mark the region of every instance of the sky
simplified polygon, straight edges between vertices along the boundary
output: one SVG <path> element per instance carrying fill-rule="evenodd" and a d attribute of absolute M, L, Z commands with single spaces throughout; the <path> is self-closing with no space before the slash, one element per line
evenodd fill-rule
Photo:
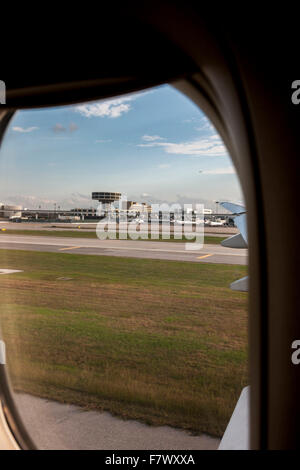
<path fill-rule="evenodd" d="M 191 100 L 169 85 L 165 85 L 144 91 L 111 99 L 70 106 L 18 111 L 7 129 L 0 152 L 0 202 L 5 204 L 14 203 L 29 208 L 53 208 L 55 204 L 65 209 L 77 207 L 96 207 L 97 203 L 91 200 L 91 192 L 96 191 L 116 191 L 126 195 L 128 200 L 151 203 L 203 203 L 208 208 L 215 208 L 215 201 L 227 200 L 240 203 L 243 198 L 239 182 L 229 155 L 214 127 L 204 114 Z"/>

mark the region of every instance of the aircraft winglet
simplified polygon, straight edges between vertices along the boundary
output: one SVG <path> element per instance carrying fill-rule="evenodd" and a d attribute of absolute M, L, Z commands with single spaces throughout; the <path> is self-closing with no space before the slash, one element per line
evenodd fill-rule
<path fill-rule="evenodd" d="M 221 206 L 230 211 L 235 220 L 235 223 L 240 232 L 241 233 L 236 234 L 221 242 L 221 245 L 225 247 L 236 248 L 247 248 L 248 246 L 247 222 L 246 215 L 246 210 L 245 206 L 228 202 L 220 202 Z M 248 291 L 248 286 L 249 282 L 248 280 L 248 276 L 233 282 L 230 286 L 232 290 L 241 291 L 243 292 Z"/>

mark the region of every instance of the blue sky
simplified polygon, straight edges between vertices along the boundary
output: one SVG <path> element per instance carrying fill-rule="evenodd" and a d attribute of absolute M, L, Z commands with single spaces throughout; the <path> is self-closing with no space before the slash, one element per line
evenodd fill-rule
<path fill-rule="evenodd" d="M 242 201 L 242 193 L 230 158 L 222 142 L 212 125 L 201 111 L 186 97 L 169 85 L 165 85 L 150 90 L 113 99 L 73 106 L 21 111 L 16 114 L 6 133 L 0 153 L 0 202 L 5 203 L 18 203 L 29 208 L 53 208 L 54 203 L 64 208 L 95 206 L 91 199 L 91 191 L 117 191 L 126 194 L 127 198 L 143 202 L 178 202 L 183 203 L 204 202 L 207 207 L 215 207 L 213 200 Z"/>

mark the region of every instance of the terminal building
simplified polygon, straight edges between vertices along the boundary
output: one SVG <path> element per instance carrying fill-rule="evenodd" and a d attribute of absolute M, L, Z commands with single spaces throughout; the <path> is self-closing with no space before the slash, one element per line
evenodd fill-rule
<path fill-rule="evenodd" d="M 136 218 L 140 218 L 144 220 L 154 218 L 162 218 L 162 216 L 152 210 L 152 206 L 146 203 L 123 199 L 121 192 L 106 192 L 92 192 L 92 200 L 101 203 L 98 207 L 93 207 L 87 208 L 77 207 L 65 210 L 54 204 L 54 209 L 23 209 L 21 205 L 11 205 L 0 203 L 0 219 L 8 219 L 14 222 L 29 221 L 41 222 L 44 221 L 52 222 L 57 221 L 61 222 L 84 221 L 98 221 L 105 217 L 117 216 L 121 220 L 128 218 L 130 220 Z M 204 209 L 202 216 L 204 216 L 204 222 L 209 225 L 213 224 L 222 223 L 232 225 L 233 221 L 229 213 L 217 214 L 213 213 L 212 209 Z M 171 220 L 184 220 L 184 216 L 183 209 L 176 209 L 170 214 Z M 195 217 L 198 213 L 191 206 L 187 211 L 188 216 Z"/>
<path fill-rule="evenodd" d="M 122 194 L 118 192 L 92 192 L 92 199 L 97 201 L 102 204 L 102 208 L 104 212 L 108 213 L 117 212 L 123 212 L 129 215 L 142 214 L 147 214 L 151 213 L 151 206 L 143 202 L 141 203 L 134 201 L 121 200 Z M 120 202 L 118 209 L 115 205 L 116 202 Z"/>
<path fill-rule="evenodd" d="M 139 203 L 135 201 L 122 201 L 121 208 L 121 210 L 125 211 L 129 214 L 135 214 L 133 213 L 143 214 L 147 214 L 151 213 L 152 209 L 151 205 L 147 205 L 149 204 L 143 202 Z"/>
<path fill-rule="evenodd" d="M 22 216 L 22 206 L 20 205 L 11 205 L 1 204 L 0 202 L 0 218 L 12 219 L 17 218 L 21 218 Z"/>
<path fill-rule="evenodd" d="M 91 219 L 91 220 L 95 219 L 99 219 L 96 208 L 74 208 L 69 211 L 68 216 L 71 219 L 78 220 Z M 59 216 L 59 217 L 62 221 L 63 216 Z"/>

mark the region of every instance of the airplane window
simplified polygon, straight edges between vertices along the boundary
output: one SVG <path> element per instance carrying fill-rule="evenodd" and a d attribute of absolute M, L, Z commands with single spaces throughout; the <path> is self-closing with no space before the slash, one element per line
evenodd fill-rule
<path fill-rule="evenodd" d="M 185 96 L 168 84 L 140 92 L 100 101 L 56 108 L 23 110 L 16 113 L 9 125 L 0 152 L 0 236 L 1 354 L 9 373 L 13 396 L 25 425 L 37 447 L 44 449 L 217 449 L 243 388 L 248 385 L 247 354 L 247 246 L 246 211 L 238 178 L 227 150 L 209 119 Z"/>

